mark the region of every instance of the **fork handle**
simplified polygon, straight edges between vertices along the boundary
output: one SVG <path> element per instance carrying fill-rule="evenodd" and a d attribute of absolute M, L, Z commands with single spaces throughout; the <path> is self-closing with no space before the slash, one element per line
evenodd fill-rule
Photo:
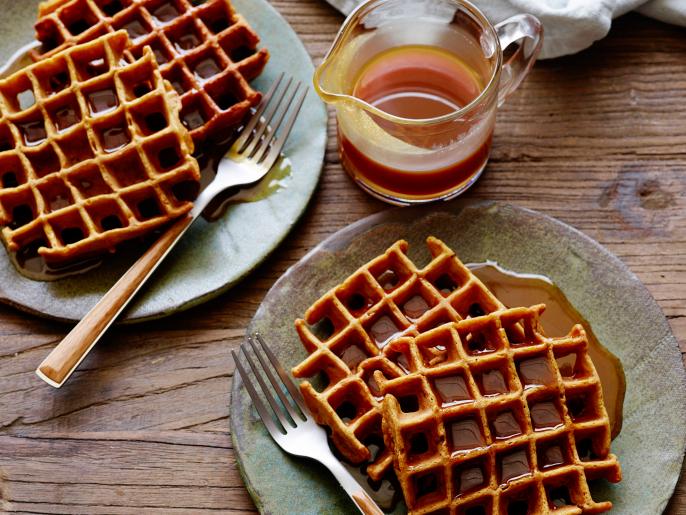
<path fill-rule="evenodd" d="M 195 219 L 194 213 L 190 213 L 172 224 L 157 240 L 129 269 L 44 360 L 36 371 L 38 376 L 53 387 L 60 388 L 113 322 L 124 309 L 187 230 Z"/>
<path fill-rule="evenodd" d="M 324 456 L 319 457 L 319 461 L 329 469 L 341 485 L 362 514 L 367 515 L 384 515 L 377 505 L 342 464 L 332 455 L 332 457 Z"/>

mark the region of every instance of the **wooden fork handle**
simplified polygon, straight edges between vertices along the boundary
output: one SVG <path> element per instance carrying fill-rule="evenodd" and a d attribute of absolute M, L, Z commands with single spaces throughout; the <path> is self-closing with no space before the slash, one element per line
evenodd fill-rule
<path fill-rule="evenodd" d="M 129 269 L 43 361 L 36 371 L 38 376 L 52 386 L 58 388 L 64 383 L 97 342 L 103 334 L 128 304 L 189 227 L 195 218 L 190 214 L 174 222 L 158 239 Z"/>

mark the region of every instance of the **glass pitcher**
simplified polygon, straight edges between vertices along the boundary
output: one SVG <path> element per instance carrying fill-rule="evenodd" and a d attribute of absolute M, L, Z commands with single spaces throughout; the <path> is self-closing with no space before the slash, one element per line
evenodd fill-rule
<path fill-rule="evenodd" d="M 543 31 L 540 22 L 532 15 L 519 15 L 493 26 L 475 6 L 464 0 L 367 0 L 348 17 L 324 61 L 316 70 L 314 78 L 315 89 L 324 101 L 336 107 L 340 156 L 345 169 L 364 190 L 383 200 L 399 206 L 455 197 L 471 186 L 484 170 L 489 156 L 497 109 L 524 79 L 540 51 Z"/>

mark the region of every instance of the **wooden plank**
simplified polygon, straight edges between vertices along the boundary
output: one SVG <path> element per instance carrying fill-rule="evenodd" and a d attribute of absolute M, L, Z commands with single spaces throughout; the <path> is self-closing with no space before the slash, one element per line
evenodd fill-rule
<path fill-rule="evenodd" d="M 233 372 L 230 350 L 239 346 L 247 324 L 274 281 L 322 239 L 360 218 L 388 208 L 355 187 L 340 166 L 335 144 L 335 124 L 332 118 L 328 129 L 329 141 L 322 181 L 305 216 L 281 248 L 234 290 L 204 305 L 163 321 L 115 329 L 100 344 L 68 384 L 58 392 L 47 388 L 32 373 L 50 348 L 69 331 L 67 326 L 42 320 L 0 306 L 0 511 L 35 513 L 144 513 L 156 514 L 249 512 L 255 510 L 236 470 L 229 432 L 229 395 Z M 492 159 L 484 176 L 466 197 L 510 202 L 547 213 L 575 226 L 613 251 L 639 276 L 664 310 L 682 347 L 686 352 L 686 114 L 686 69 L 683 65 L 686 46 L 683 30 L 630 14 L 616 22 L 609 37 L 581 54 L 538 64 L 529 78 L 499 114 Z M 343 18 L 321 0 L 272 0 L 274 4 L 298 32 L 316 62 L 322 59 Z M 667 514 L 686 514 L 686 481 L 681 481 Z"/>

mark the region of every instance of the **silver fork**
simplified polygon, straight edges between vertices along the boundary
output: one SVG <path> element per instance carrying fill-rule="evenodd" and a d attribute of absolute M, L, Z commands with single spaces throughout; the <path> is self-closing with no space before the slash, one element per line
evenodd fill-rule
<path fill-rule="evenodd" d="M 237 369 L 264 425 L 274 440 L 283 450 L 292 455 L 314 459 L 329 469 L 361 512 L 366 515 L 383 515 L 382 511 L 333 454 L 328 444 L 326 431 L 314 421 L 302 398 L 300 393 L 275 356 L 258 333 L 254 337 L 248 336 L 249 345 L 258 360 L 258 366 L 252 358 L 245 345 L 240 347 L 275 417 L 270 414 L 270 410 L 266 407 L 236 353 L 231 351 Z M 266 375 L 287 413 L 282 409 L 270 390 L 262 375 Z M 272 366 L 278 375 L 281 381 L 274 376 Z M 284 385 L 291 396 L 287 396 L 283 389 Z M 254 341 L 259 341 L 259 347 Z"/>
<path fill-rule="evenodd" d="M 59 388 L 69 377 L 97 342 L 128 304 L 186 232 L 191 225 L 218 195 L 231 188 L 248 186 L 261 180 L 275 164 L 295 123 L 308 90 L 300 82 L 294 83 L 290 77 L 282 89 L 285 74 L 281 74 L 264 97 L 262 102 L 224 158 L 220 161 L 216 177 L 199 195 L 188 215 L 173 223 L 146 252 L 129 269 L 46 358 L 36 370 L 38 376 L 52 386 Z"/>

